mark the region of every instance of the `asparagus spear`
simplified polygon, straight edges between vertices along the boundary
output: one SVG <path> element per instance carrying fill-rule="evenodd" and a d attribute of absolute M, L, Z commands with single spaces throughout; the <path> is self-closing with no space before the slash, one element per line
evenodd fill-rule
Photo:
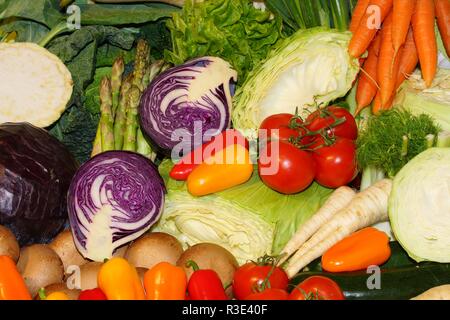
<path fill-rule="evenodd" d="M 150 65 L 148 67 L 145 73 L 145 75 L 143 79 L 143 87 L 146 88 L 147 88 L 151 81 L 160 73 L 161 73 L 162 69 L 165 65 L 163 60 L 160 60 L 156 61 Z"/>
<path fill-rule="evenodd" d="M 140 39 L 137 45 L 135 62 L 133 76 L 133 83 L 142 93 L 144 89 L 143 81 L 148 65 L 149 65 L 150 49 L 146 40 Z"/>
<path fill-rule="evenodd" d="M 132 74 L 129 74 L 124 80 L 121 89 L 120 95 L 119 102 L 115 118 L 114 126 L 114 130 L 115 150 L 122 150 L 124 138 L 124 134 L 126 121 L 126 116 L 128 100 L 128 91 L 130 90 L 132 83 Z"/>
<path fill-rule="evenodd" d="M 115 117 L 119 102 L 120 91 L 122 83 L 122 76 L 124 72 L 124 61 L 122 57 L 118 57 L 115 61 L 112 67 L 111 81 L 112 93 L 112 112 L 113 118 Z"/>
<path fill-rule="evenodd" d="M 126 117 L 126 126 L 125 130 L 123 150 L 130 151 L 136 151 L 136 144 L 138 124 L 138 108 L 140 100 L 141 92 L 138 87 L 133 85 L 130 89 L 128 93 L 128 107 Z"/>
<path fill-rule="evenodd" d="M 102 147 L 101 143 L 102 139 L 101 132 L 101 123 L 99 122 L 97 130 L 95 139 L 93 144 L 93 148 L 91 153 L 91 157 L 93 157 L 98 154 L 102 152 Z"/>
<path fill-rule="evenodd" d="M 154 153 L 153 152 L 151 147 L 145 138 L 142 131 L 140 127 L 137 130 L 137 152 L 142 155 L 152 160 L 156 159 L 156 154 Z"/>
<path fill-rule="evenodd" d="M 114 140 L 113 127 L 112 106 L 111 83 L 109 77 L 104 77 L 101 82 L 100 87 L 100 105 L 101 115 L 100 119 L 101 131 L 101 144 L 103 153 L 104 151 L 114 150 Z"/>

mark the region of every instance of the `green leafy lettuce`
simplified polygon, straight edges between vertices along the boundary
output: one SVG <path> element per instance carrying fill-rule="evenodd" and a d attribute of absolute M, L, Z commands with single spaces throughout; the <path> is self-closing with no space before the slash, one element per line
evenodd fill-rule
<path fill-rule="evenodd" d="M 296 231 L 298 227 L 314 214 L 333 191 L 314 184 L 303 192 L 295 195 L 283 195 L 272 190 L 262 183 L 256 170 L 250 180 L 244 184 L 219 193 L 202 197 L 193 197 L 188 193 L 185 183 L 176 181 L 168 178 L 168 173 L 173 165 L 171 161 L 167 160 L 160 165 L 160 171 L 166 182 L 168 192 L 163 214 L 155 230 L 167 232 L 179 238 L 181 242 L 190 245 L 201 242 L 210 242 L 218 244 L 230 250 L 241 263 L 258 257 L 265 254 L 278 254 Z"/>
<path fill-rule="evenodd" d="M 187 59 L 203 56 L 218 56 L 230 62 L 238 73 L 240 83 L 244 80 L 249 72 L 266 56 L 270 49 L 280 38 L 282 24 L 280 18 L 272 18 L 270 12 L 254 8 L 251 0 L 226 0 L 218 1 L 208 0 L 202 3 L 193 4 L 193 0 L 187 0 L 182 11 L 173 15 L 173 19 L 167 21 L 167 25 L 171 32 L 173 50 L 165 53 L 166 60 L 177 65 L 184 63 Z"/>

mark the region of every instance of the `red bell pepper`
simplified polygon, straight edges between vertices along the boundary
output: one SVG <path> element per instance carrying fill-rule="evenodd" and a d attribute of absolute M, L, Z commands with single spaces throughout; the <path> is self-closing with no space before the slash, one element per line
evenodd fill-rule
<path fill-rule="evenodd" d="M 82 291 L 79 296 L 78 300 L 107 300 L 107 298 L 106 296 L 100 288 L 94 288 L 96 289 L 86 290 Z"/>
<path fill-rule="evenodd" d="M 206 269 L 204 270 L 200 270 L 195 262 L 189 260 L 186 266 L 194 268 L 194 272 L 191 276 L 189 280 L 187 288 L 189 296 L 189 300 L 228 300 L 225 290 L 221 281 L 217 273 L 213 270 Z"/>
<path fill-rule="evenodd" d="M 185 181 L 193 170 L 199 165 L 203 163 L 205 159 L 209 157 L 231 145 L 236 144 L 242 145 L 249 150 L 249 142 L 238 130 L 232 129 L 227 129 L 220 134 L 212 138 L 212 140 L 195 149 L 183 157 L 172 169 L 170 173 L 170 177 L 176 180 Z"/>

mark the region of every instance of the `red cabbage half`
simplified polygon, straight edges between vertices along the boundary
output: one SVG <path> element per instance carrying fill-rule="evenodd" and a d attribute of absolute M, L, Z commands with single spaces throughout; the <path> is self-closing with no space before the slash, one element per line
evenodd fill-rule
<path fill-rule="evenodd" d="M 70 223 L 75 242 L 77 248 L 84 257 L 96 261 L 102 261 L 106 258 L 110 258 L 116 249 L 137 238 L 147 231 L 160 217 L 164 205 L 165 191 L 164 183 L 155 165 L 145 157 L 131 152 L 119 151 L 111 151 L 97 155 L 81 166 L 71 183 L 68 196 L 68 207 Z"/>
<path fill-rule="evenodd" d="M 67 222 L 66 196 L 69 186 L 78 166 L 75 160 L 68 150 L 55 138 L 43 129 L 34 126 L 28 123 L 2 123 L 0 127 L 0 224 L 10 228 L 17 238 L 21 246 L 36 243 L 47 243 L 60 232 Z"/>
<path fill-rule="evenodd" d="M 183 145 L 184 150 L 188 151 L 198 145 L 218 134 L 230 126 L 231 120 L 232 95 L 234 94 L 234 84 L 237 80 L 237 74 L 229 63 L 217 57 L 202 57 L 172 68 L 163 73 L 154 79 L 143 95 L 139 110 L 141 126 L 146 135 L 150 138 L 152 144 L 167 155 L 170 155 L 170 151 L 178 144 Z M 180 138 L 179 134 L 186 138 Z"/>

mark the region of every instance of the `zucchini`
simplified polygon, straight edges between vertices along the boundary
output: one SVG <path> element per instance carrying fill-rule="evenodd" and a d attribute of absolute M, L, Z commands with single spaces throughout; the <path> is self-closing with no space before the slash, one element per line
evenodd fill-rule
<path fill-rule="evenodd" d="M 424 263 L 416 265 L 390 269 L 381 269 L 380 279 L 381 289 L 368 289 L 367 283 L 368 278 L 374 274 L 368 274 L 364 271 L 343 273 L 311 272 L 303 272 L 294 277 L 291 281 L 291 285 L 296 285 L 312 275 L 319 275 L 327 277 L 335 281 L 343 291 L 345 297 L 349 300 L 361 299 L 366 300 L 397 300 L 410 299 L 433 287 L 450 283 L 450 264 L 428 263 Z"/>

